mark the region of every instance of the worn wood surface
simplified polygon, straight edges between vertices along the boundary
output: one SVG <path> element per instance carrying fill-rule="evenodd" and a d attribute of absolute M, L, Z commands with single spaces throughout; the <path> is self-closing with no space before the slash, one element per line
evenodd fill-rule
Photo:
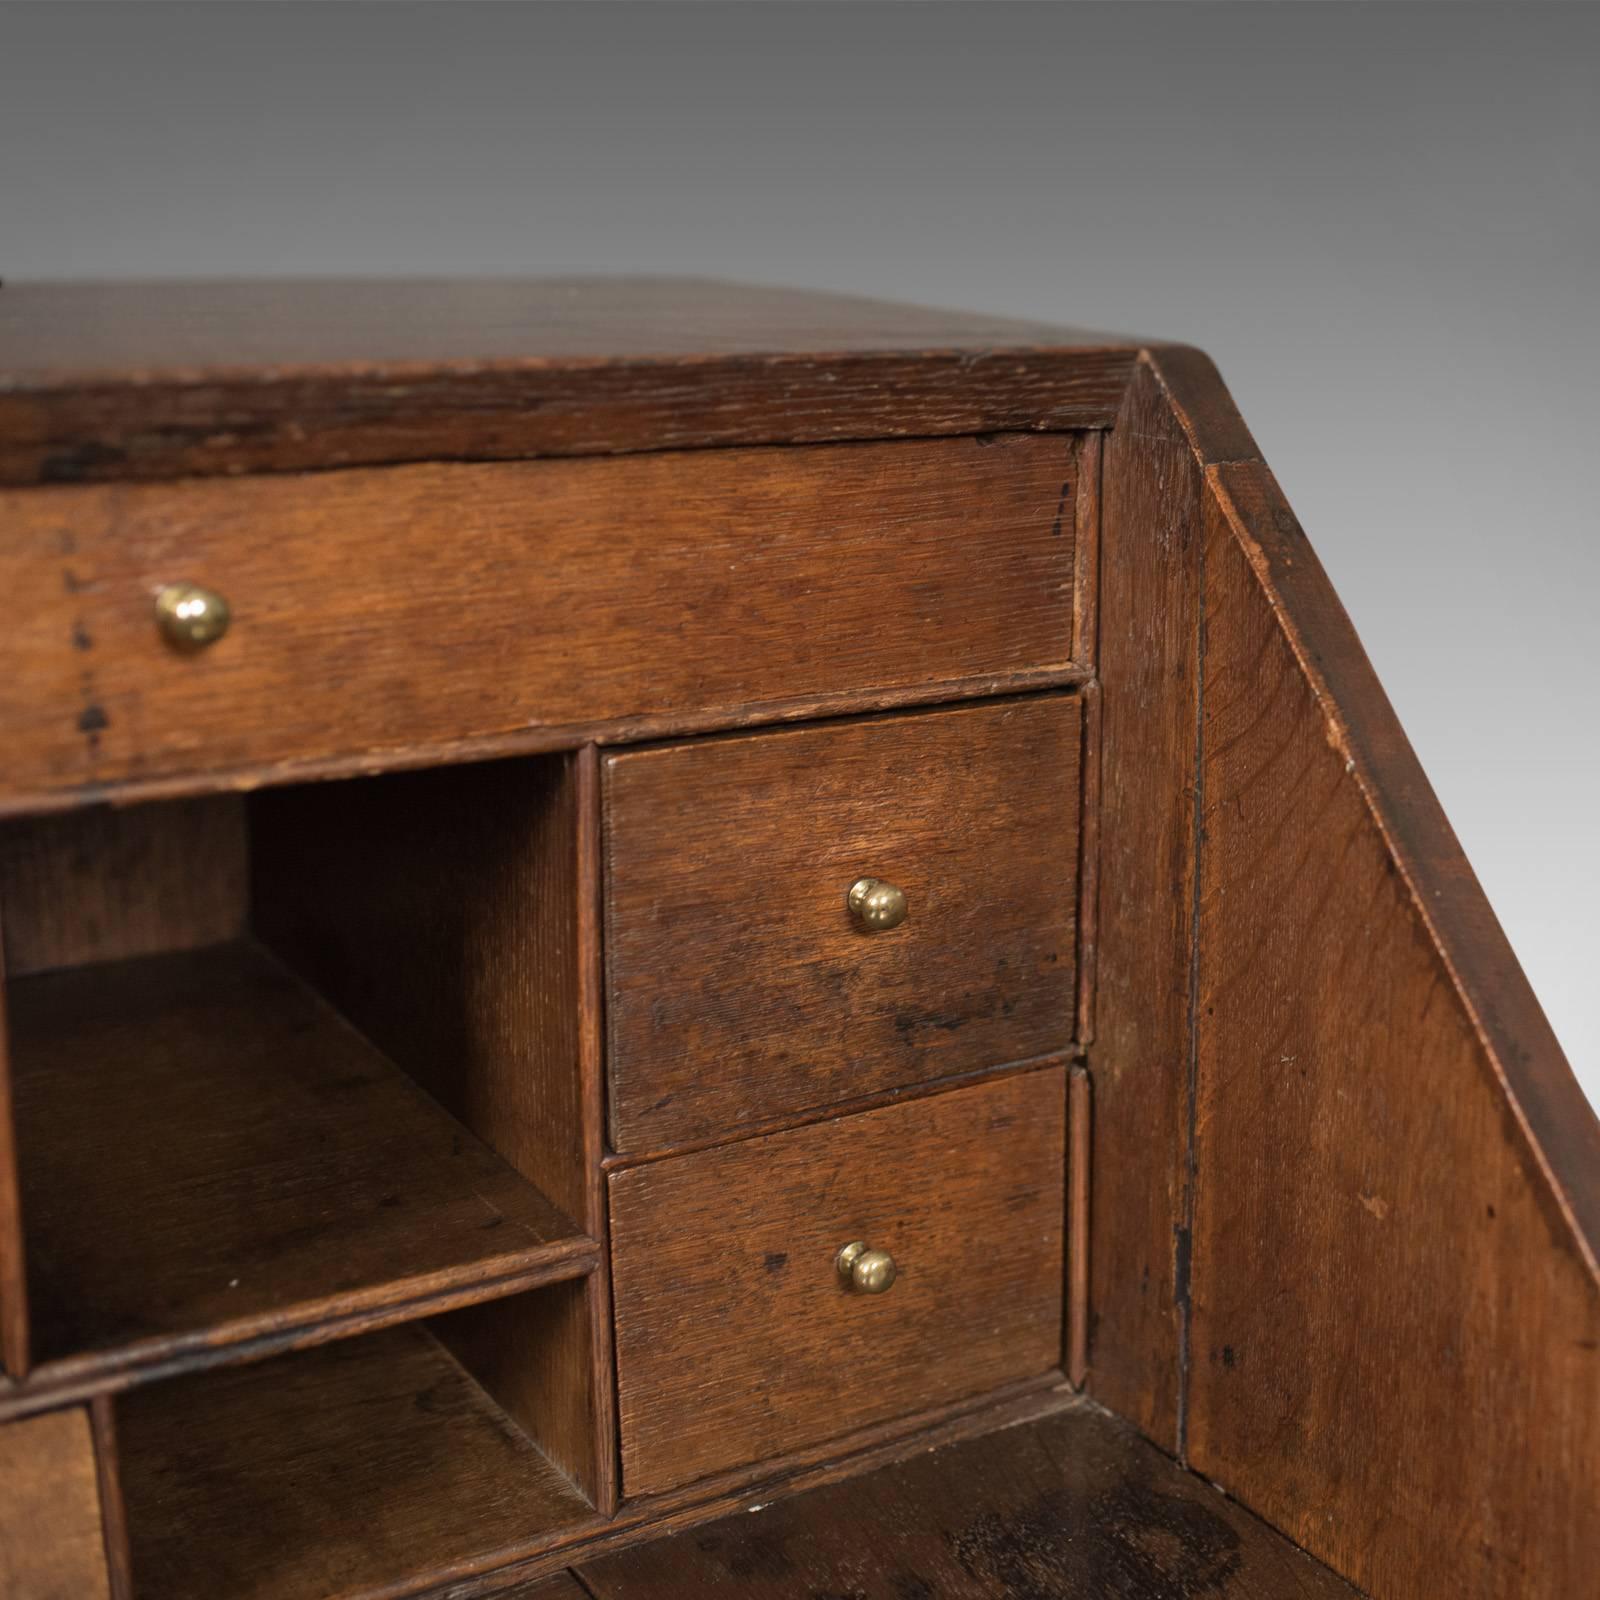
<path fill-rule="evenodd" d="M 1120 1422 L 1084 1401 L 1049 1418 L 926 1453 L 866 1475 L 732 1515 L 696 1530 L 576 1564 L 593 1600 L 690 1600 L 705 1595 L 737 1595 L 746 1600 L 818 1600 L 824 1596 L 871 1600 L 1181 1600 L 1354 1600 L 1354 1591 L 1209 1486 L 1186 1474 Z"/>
<path fill-rule="evenodd" d="M 246 923 L 248 874 L 243 803 L 235 797 L 210 798 L 117 810 L 103 807 L 0 824 L 0 888 L 6 969 L 14 978 L 44 970 L 205 946 L 239 937 Z"/>
<path fill-rule="evenodd" d="M 569 755 L 435 769 L 374 779 L 269 790 L 250 797 L 253 913 L 256 933 L 385 1054 L 580 1225 L 597 1221 L 584 1145 L 584 1095 L 579 1061 L 577 829 L 574 758 Z"/>
<path fill-rule="evenodd" d="M 602 1237 L 600 1027 L 594 967 L 600 958 L 593 905 L 598 892 L 598 815 L 594 752 L 270 791 L 251 797 L 255 919 L 259 933 L 391 1058 L 596 1239 Z M 614 1494 L 614 1428 L 603 1282 L 559 1298 L 519 1299 L 477 1319 L 485 1328 L 520 1328 L 527 1380 L 543 1391 L 523 1422 L 549 1456 L 601 1506 Z"/>
<path fill-rule="evenodd" d="M 1572 1125 L 1540 1151 L 1485 1039 L 1477 1007 L 1520 1006 L 1522 983 L 1441 817 L 1421 831 L 1425 877 L 1412 877 L 1406 811 L 1426 794 L 1409 753 L 1402 769 L 1408 793 L 1382 793 L 1396 775 L 1383 745 L 1404 747 L 1389 711 L 1299 529 L 1263 469 L 1218 472 L 1207 518 L 1203 849 L 1192 1375 L 1187 1439 L 1192 1463 L 1375 1594 L 1554 1599 L 1590 1591 L 1600 1570 L 1600 1297 L 1591 1260 L 1541 1160 L 1581 1142 L 1594 1120 L 1573 1084 L 1566 1100 Z M 1484 991 L 1464 984 L 1454 951 L 1488 937 L 1497 953 Z M 1546 1029 L 1515 1032 L 1517 1074 L 1554 1072 Z M 1418 897 L 1434 873 L 1450 880 L 1456 908 Z"/>
<path fill-rule="evenodd" d="M 138 1389 L 119 1402 L 124 1481 L 138 1592 L 173 1600 L 212 1600 L 223 1595 L 262 1600 L 367 1600 L 407 1593 L 508 1558 L 562 1530 L 592 1522 L 592 1512 L 571 1484 L 426 1332 L 400 1328 L 255 1365 Z"/>
<path fill-rule="evenodd" d="M 930 1078 L 1062 1051 L 1072 1042 L 1080 711 L 1075 698 L 1054 696 L 626 752 L 605 758 L 609 1076 L 612 1145 L 624 1151 L 708 1138 L 740 1125 Z M 906 891 L 910 915 L 898 929 L 863 930 L 845 905 L 848 888 L 860 876 L 884 877 Z"/>
<path fill-rule="evenodd" d="M 1059 1067 L 1002 1078 L 918 1101 L 615 1173 L 610 1182 L 623 1490 L 639 1496 L 1060 1365 L 1062 1341 L 1065 1082 Z M 840 1247 L 857 1238 L 893 1253 L 901 1275 L 885 1295 L 856 1296 L 841 1286 L 833 1262 Z"/>
<path fill-rule="evenodd" d="M 1047 681 L 1071 668 L 1074 458 L 1070 438 L 1009 435 L 994 438 L 473 466 L 444 464 L 231 481 L 0 492 L 0 581 L 10 595 L 12 624 L 0 643 L 0 723 L 9 734 L 0 808 L 137 781 L 232 773 L 259 780 L 263 769 L 358 756 L 378 765 L 407 748 L 543 730 L 551 744 L 576 743 L 572 729 L 664 719 L 688 727 L 778 702 L 948 694 Z M 173 652 L 155 626 L 152 594 L 183 578 L 225 593 L 234 616 L 227 635 L 200 653 Z"/>
<path fill-rule="evenodd" d="M 1072 329 L 839 296 L 695 280 L 634 278 L 473 281 L 329 281 L 7 286 L 0 298 L 0 482 L 182 476 L 450 458 L 484 458 L 1104 426 L 1113 416 L 1135 352 L 1129 340 Z"/>
<path fill-rule="evenodd" d="M 533 1187 L 464 1131 L 278 964 L 248 945 L 34 976 L 11 985 L 15 1091 L 36 1360 L 51 1364 L 57 1382 L 83 1366 L 102 1371 L 151 1364 L 299 1327 L 309 1334 L 328 1319 L 464 1290 L 493 1295 L 497 1281 L 580 1275 L 594 1259 L 595 1247 Z"/>
<path fill-rule="evenodd" d="M 1104 447 L 1100 579 L 1100 851 L 1094 1041 L 1089 1361 L 1091 1393 L 1171 1451 L 1178 1447 L 1182 1285 L 1187 1260 L 1184 1157 L 1188 1133 L 1197 675 L 1200 475 L 1191 451 L 1148 367 L 1140 369 Z"/>
<path fill-rule="evenodd" d="M 108 1576 L 99 1484 L 93 1440 L 87 1412 L 77 1408 L 53 1412 L 0 1427 L 0 1593 L 8 1600 L 114 1600 Z"/>

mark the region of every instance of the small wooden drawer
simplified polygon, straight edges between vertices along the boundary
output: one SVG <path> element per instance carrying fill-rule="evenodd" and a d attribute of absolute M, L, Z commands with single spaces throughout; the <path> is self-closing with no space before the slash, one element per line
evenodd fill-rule
<path fill-rule="evenodd" d="M 498 735 L 559 745 L 606 727 L 684 730 L 736 721 L 765 706 L 782 712 L 1053 679 L 1073 663 L 1074 454 L 1067 436 L 1013 436 L 854 445 L 648 454 L 612 459 L 425 465 L 232 480 L 0 490 L 0 585 L 7 597 L 7 626 L 0 635 L 0 723 L 8 730 L 4 801 L 71 787 L 284 763 L 316 764 Z M 216 593 L 230 608 L 226 631 L 195 648 L 167 643 L 157 611 L 157 592 L 186 581 Z"/>
<path fill-rule="evenodd" d="M 1064 1070 L 1058 1067 L 1017 1074 L 890 1107 L 615 1172 L 610 1181 L 623 1483 L 628 1495 L 648 1494 L 1051 1370 L 1060 1363 L 1063 1286 Z M 865 1293 L 847 1287 L 835 1264 L 840 1248 L 857 1240 L 892 1256 L 898 1273 L 887 1293 Z"/>
<path fill-rule="evenodd" d="M 1070 695 L 1047 696 L 623 752 L 606 760 L 607 988 L 611 1138 L 617 1150 L 659 1149 L 718 1136 L 738 1126 L 938 1077 L 1049 1054 L 1070 1043 L 1075 967 L 1081 705 Z M 864 876 L 891 883 L 905 895 L 905 921 L 872 929 L 849 909 L 848 890 Z"/>

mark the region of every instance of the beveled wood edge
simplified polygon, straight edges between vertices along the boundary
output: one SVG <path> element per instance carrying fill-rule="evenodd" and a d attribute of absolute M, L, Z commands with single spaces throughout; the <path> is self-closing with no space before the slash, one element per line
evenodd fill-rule
<path fill-rule="evenodd" d="M 1060 667 L 762 702 L 749 706 L 711 708 L 664 715 L 653 714 L 589 724 L 528 726 L 468 738 L 185 772 L 162 773 L 103 784 L 77 784 L 0 793 L 0 822 L 17 817 L 45 815 L 97 805 L 124 805 L 221 793 L 250 793 L 261 788 L 307 782 L 367 777 L 422 768 L 567 752 L 591 745 L 606 748 L 805 721 L 845 717 L 1082 687 L 1093 679 L 1092 667 L 1071 661 Z"/>
<path fill-rule="evenodd" d="M 606 1175 L 714 1149 L 729 1148 L 778 1133 L 819 1125 L 891 1106 L 915 1102 L 976 1085 L 1066 1067 L 1081 1059 L 1082 1051 L 1074 1044 L 1061 1050 L 990 1066 L 975 1068 L 790 1112 L 775 1114 L 709 1135 L 671 1145 L 619 1152 L 609 1149 L 601 1164 Z"/>
<path fill-rule="evenodd" d="M 590 1391 L 593 1397 L 593 1442 L 595 1479 L 590 1497 L 599 1514 L 612 1515 L 619 1501 L 620 1445 L 610 1269 L 608 1196 L 601 1162 L 605 1148 L 604 993 L 602 807 L 599 747 L 588 743 L 574 757 L 576 825 L 576 915 L 579 1071 L 585 1180 L 585 1227 L 597 1244 L 597 1260 L 586 1282 Z"/>
<path fill-rule="evenodd" d="M 1011 431 L 1059 432 L 1110 427 L 1139 351 L 1132 340 L 1064 331 L 1062 344 L 1021 341 L 982 349 L 942 347 L 622 359 L 569 358 L 288 368 L 272 372 L 219 370 L 15 385 L 0 392 L 0 486 L 24 486 L 328 470 L 419 461 L 492 461 L 767 445 L 781 446 L 943 437 Z"/>
<path fill-rule="evenodd" d="M 1085 1388 L 1089 1372 L 1089 1263 L 1090 1235 L 1092 1081 L 1084 1062 L 1074 1062 L 1068 1073 L 1066 1237 L 1067 1241 L 1066 1345 L 1065 1368 L 1068 1382 L 1081 1393 Z"/>
<path fill-rule="evenodd" d="M 267 1312 L 221 1330 L 213 1329 L 71 1356 L 38 1365 L 22 1383 L 0 1382 L 0 1425 L 28 1415 L 123 1392 L 143 1384 L 259 1361 L 504 1298 L 590 1277 L 601 1264 L 600 1245 L 586 1236 L 576 1234 L 541 1249 L 533 1265 L 471 1279 L 458 1273 L 436 1273 L 423 1280 L 390 1280 L 375 1292 L 386 1297 L 348 1311 L 325 1299 L 296 1308 L 292 1317 Z"/>
<path fill-rule="evenodd" d="M 561 1570 L 575 1560 L 584 1560 L 702 1524 L 736 1509 L 756 1510 L 775 1500 L 954 1442 L 1036 1420 L 1068 1407 L 1095 1404 L 1071 1389 L 1057 1369 L 979 1395 L 902 1417 L 742 1469 L 699 1480 L 683 1488 L 640 1499 L 624 1499 L 614 1519 L 588 1519 L 529 1543 L 529 1549 L 492 1553 L 410 1583 L 361 1593 L 358 1600 L 477 1600 Z"/>
<path fill-rule="evenodd" d="M 1154 344 L 1139 355 L 1161 388 L 1202 469 L 1204 481 L 1255 573 L 1320 708 L 1330 742 L 1343 754 L 1416 912 L 1436 948 L 1479 1041 L 1556 1222 L 1581 1257 L 1591 1278 L 1600 1284 L 1600 1120 L 1579 1084 L 1405 734 L 1342 604 L 1208 355 L 1190 346 Z"/>
<path fill-rule="evenodd" d="M 111 1600 L 133 1600 L 130 1543 L 118 1461 L 114 1415 L 111 1397 L 101 1394 L 90 1402 L 90 1423 L 99 1493 L 102 1527 Z"/>

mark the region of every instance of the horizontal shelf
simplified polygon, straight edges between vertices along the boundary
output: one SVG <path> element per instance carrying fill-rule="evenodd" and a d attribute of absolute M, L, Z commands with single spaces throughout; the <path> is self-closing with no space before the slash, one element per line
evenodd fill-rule
<path fill-rule="evenodd" d="M 598 1248 L 538 1191 L 433 1102 L 314 993 L 257 946 L 243 943 L 20 978 L 10 986 L 12 1057 L 37 1382 L 64 1380 L 219 1355 L 250 1341 L 296 1344 L 588 1272 Z"/>
<path fill-rule="evenodd" d="M 262 1600 L 318 1600 L 406 1591 L 415 1584 L 480 1565 L 596 1519 L 587 1501 L 424 1328 L 407 1326 L 246 1367 L 144 1387 L 118 1403 L 118 1435 L 133 1567 L 139 1592 L 169 1600 L 210 1600 L 220 1595 Z"/>

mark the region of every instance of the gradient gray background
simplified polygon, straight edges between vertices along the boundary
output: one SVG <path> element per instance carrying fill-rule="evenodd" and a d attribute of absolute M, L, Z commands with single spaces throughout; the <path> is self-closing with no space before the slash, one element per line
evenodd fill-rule
<path fill-rule="evenodd" d="M 0 271 L 6 278 L 341 273 L 700 272 L 853 291 L 1184 338 L 1210 349 L 1323 558 L 1591 1099 L 1600 1104 L 1599 769 L 1592 685 L 1600 660 L 1594 382 L 1600 371 L 1600 12 L 1586 7 L 1406 5 L 654 5 L 0 6 Z"/>

